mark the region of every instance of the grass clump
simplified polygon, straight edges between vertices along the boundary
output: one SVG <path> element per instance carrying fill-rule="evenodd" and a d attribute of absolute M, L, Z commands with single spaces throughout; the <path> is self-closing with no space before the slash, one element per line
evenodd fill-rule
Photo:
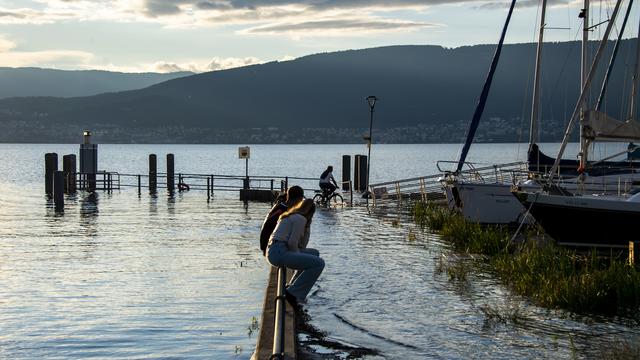
<path fill-rule="evenodd" d="M 433 204 L 417 203 L 413 209 L 414 218 L 417 223 L 439 232 L 443 238 L 451 243 L 456 251 L 461 252 L 486 255 L 492 272 L 496 273 L 505 284 L 519 294 L 529 297 L 542 306 L 550 308 L 560 308 L 580 313 L 613 314 L 624 315 L 640 308 L 640 271 L 634 266 L 629 266 L 624 259 L 618 259 L 613 256 L 601 257 L 594 251 L 588 254 L 580 254 L 573 250 L 559 247 L 554 244 L 541 242 L 536 236 L 535 231 L 525 232 L 524 241 L 518 245 L 511 241 L 512 234 L 508 228 L 495 226 L 483 226 L 477 223 L 468 222 L 459 214 Z M 451 280 L 466 278 L 467 272 L 460 269 L 447 269 Z"/>
<path fill-rule="evenodd" d="M 414 203 L 412 210 L 413 219 L 421 226 L 426 227 L 433 231 L 440 231 L 451 216 L 455 216 L 453 212 L 445 207 L 436 205 L 430 202 L 421 202 Z"/>
<path fill-rule="evenodd" d="M 431 231 L 438 231 L 444 238 L 452 243 L 457 251 L 478 254 L 491 255 L 511 250 L 510 243 L 510 235 L 508 231 L 505 227 L 493 226 L 483 226 L 477 223 L 468 222 L 458 213 L 441 206 L 428 202 L 419 202 L 414 205 L 412 213 L 415 221 L 420 225 L 428 227 Z"/>
<path fill-rule="evenodd" d="M 601 258 L 594 252 L 587 255 L 582 255 L 570 250 L 551 245 L 539 246 L 529 241 L 517 254 L 501 254 L 490 259 L 493 267 L 504 282 L 518 293 L 530 297 L 542 306 L 554 308 L 561 308 L 582 313 L 620 314 L 640 306 L 640 273 L 634 266 L 628 266 L 623 260 L 612 258 Z"/>

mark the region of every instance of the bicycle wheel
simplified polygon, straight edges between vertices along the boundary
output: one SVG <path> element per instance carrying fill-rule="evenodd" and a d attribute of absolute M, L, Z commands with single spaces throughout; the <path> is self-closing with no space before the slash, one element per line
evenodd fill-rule
<path fill-rule="evenodd" d="M 323 198 L 322 194 L 316 194 L 313 198 L 314 203 L 318 205 L 324 205 L 324 196 Z"/>
<path fill-rule="evenodd" d="M 342 206 L 344 202 L 343 198 L 340 194 L 334 193 L 329 200 L 329 204 L 331 207 Z"/>

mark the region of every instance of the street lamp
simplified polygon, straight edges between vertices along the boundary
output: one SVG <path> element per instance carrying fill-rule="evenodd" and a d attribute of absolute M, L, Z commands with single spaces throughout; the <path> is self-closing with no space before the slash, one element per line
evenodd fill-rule
<path fill-rule="evenodd" d="M 370 120 L 369 135 L 367 139 L 368 141 L 368 147 L 367 168 L 366 189 L 365 194 L 367 198 L 367 203 L 368 205 L 368 200 L 370 196 L 369 189 L 369 185 L 370 163 L 370 158 L 372 139 L 372 130 L 373 114 L 375 105 L 378 98 L 375 96 L 368 96 L 366 99 L 370 108 Z"/>

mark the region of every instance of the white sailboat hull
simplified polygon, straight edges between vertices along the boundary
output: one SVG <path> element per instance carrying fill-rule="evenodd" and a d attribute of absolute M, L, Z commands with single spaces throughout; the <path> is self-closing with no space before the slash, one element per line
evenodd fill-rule
<path fill-rule="evenodd" d="M 490 224 L 514 224 L 519 223 L 523 220 L 526 210 L 511 192 L 511 186 L 507 184 L 495 183 L 457 183 L 446 185 L 446 194 L 449 207 L 453 209 L 458 208 L 464 217 L 469 221 Z M 524 220 L 530 222 L 530 217 Z"/>

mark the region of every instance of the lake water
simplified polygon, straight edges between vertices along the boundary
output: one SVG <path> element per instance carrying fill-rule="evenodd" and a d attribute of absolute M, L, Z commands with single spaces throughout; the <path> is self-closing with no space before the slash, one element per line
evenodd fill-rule
<path fill-rule="evenodd" d="M 250 329 L 254 318 L 260 318 L 268 267 L 258 248 L 259 226 L 270 204 L 250 203 L 245 207 L 234 192 L 217 193 L 210 203 L 202 191 L 183 192 L 170 199 L 161 190 L 157 196 L 138 195 L 134 188 L 92 195 L 81 192 L 66 199 L 64 215 L 56 214 L 44 194 L 44 153 L 77 153 L 78 145 L 0 144 L 0 358 L 13 359 L 121 359 L 125 358 L 178 359 L 248 359 L 255 347 L 256 333 Z M 479 272 L 465 285 L 449 281 L 447 275 L 438 272 L 439 259 L 450 250 L 436 235 L 425 233 L 404 219 L 397 225 L 368 213 L 364 207 L 319 210 L 312 226 L 311 245 L 320 250 L 328 265 L 306 305 L 313 325 L 331 338 L 380 351 L 378 358 L 551 358 L 592 357 L 619 339 L 636 340 L 638 326 L 625 319 L 578 318 L 565 313 L 541 309 L 511 294 L 490 276 Z M 237 145 L 100 145 L 100 169 L 136 174 L 147 173 L 148 153 L 157 153 L 161 170 L 165 153 L 175 153 L 176 172 L 244 175 L 245 163 L 237 158 Z M 342 154 L 367 154 L 362 145 L 251 145 L 250 175 L 278 175 L 316 178 L 328 164 L 334 164 L 339 179 Z M 435 173 L 435 161 L 456 159 L 460 145 L 373 145 L 371 164 L 372 183 Z M 525 144 L 474 144 L 469 160 L 484 164 L 522 160 L 527 150 Z M 482 312 L 486 305 L 501 308 L 518 307 L 522 318 L 516 322 L 492 324 Z M 542 145 L 543 151 L 554 155 L 558 144 Z M 599 152 L 613 154 L 620 146 L 608 146 Z"/>

